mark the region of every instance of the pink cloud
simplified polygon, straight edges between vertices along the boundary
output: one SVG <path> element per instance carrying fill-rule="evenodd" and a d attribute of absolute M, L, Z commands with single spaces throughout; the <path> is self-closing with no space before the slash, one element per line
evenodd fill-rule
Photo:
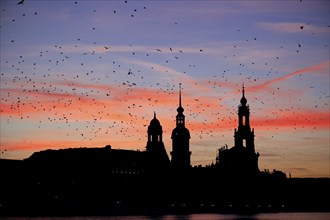
<path fill-rule="evenodd" d="M 300 22 L 280 22 L 276 23 L 270 22 L 262 22 L 258 24 L 258 27 L 271 31 L 277 32 L 290 33 L 303 33 L 301 32 L 307 31 L 315 33 L 328 33 L 328 30 L 326 26 L 322 27 L 304 23 Z M 302 29 L 299 27 L 303 27 Z"/>
<path fill-rule="evenodd" d="M 279 112 L 276 117 L 271 117 L 267 118 L 263 117 L 254 117 L 251 121 L 255 127 L 259 127 L 262 129 L 266 127 L 271 127 L 292 128 L 313 128 L 318 129 L 322 128 L 325 129 L 329 128 L 330 123 L 329 120 L 324 120 L 324 118 L 330 118 L 330 112 L 316 112 L 306 111 L 300 110 L 302 111 L 288 112 Z"/>
<path fill-rule="evenodd" d="M 270 85 L 286 80 L 292 77 L 293 76 L 301 74 L 313 73 L 318 72 L 322 70 L 326 70 L 328 67 L 329 69 L 330 61 L 327 61 L 316 65 L 304 68 L 288 74 L 281 76 L 265 82 L 261 84 L 255 86 L 251 86 L 249 87 L 249 91 L 255 92 L 269 88 Z"/>

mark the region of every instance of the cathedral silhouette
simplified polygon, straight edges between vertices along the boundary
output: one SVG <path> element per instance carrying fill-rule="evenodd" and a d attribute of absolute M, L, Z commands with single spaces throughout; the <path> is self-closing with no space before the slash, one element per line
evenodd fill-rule
<path fill-rule="evenodd" d="M 112 149 L 109 144 L 104 148 L 87 148 L 52 150 L 47 150 L 33 153 L 33 155 L 25 160 L 32 162 L 41 161 L 49 163 L 60 161 L 62 165 L 69 165 L 70 161 L 75 160 L 82 162 L 85 159 L 89 161 L 94 160 L 96 164 L 100 162 L 115 174 L 133 175 L 146 173 L 151 174 L 161 174 L 164 172 L 187 173 L 191 168 L 190 134 L 188 129 L 185 125 L 185 120 L 184 109 L 182 106 L 181 82 L 179 85 L 179 105 L 177 109 L 176 122 L 176 126 L 173 130 L 171 135 L 172 143 L 171 160 L 166 151 L 163 140 L 163 132 L 161 124 L 156 115 L 156 111 L 148 127 L 147 134 L 147 141 L 146 150 L 141 152 L 130 150 Z M 250 123 L 250 110 L 245 97 L 244 85 L 242 88 L 242 96 L 238 110 L 238 128 L 234 131 L 235 145 L 229 149 L 227 145 L 219 149 L 216 158 L 216 163 L 214 166 L 218 168 L 220 173 L 229 175 L 231 174 L 235 175 L 239 173 L 245 175 L 254 176 L 259 173 L 258 162 L 259 153 L 255 153 L 254 136 L 254 129 L 251 130 Z"/>

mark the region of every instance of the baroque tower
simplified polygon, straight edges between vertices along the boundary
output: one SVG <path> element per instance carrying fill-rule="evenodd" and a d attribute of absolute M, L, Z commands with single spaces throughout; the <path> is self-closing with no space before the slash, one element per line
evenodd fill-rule
<path fill-rule="evenodd" d="M 219 149 L 218 155 L 216 159 L 216 162 L 221 171 L 222 172 L 229 177 L 240 178 L 246 178 L 255 177 L 259 174 L 258 161 L 259 153 L 255 153 L 254 137 L 255 137 L 253 128 L 251 131 L 250 122 L 250 112 L 249 105 L 247 105 L 247 100 L 245 97 L 244 85 L 242 88 L 242 97 L 240 101 L 240 105 L 238 107 L 238 127 L 239 128 L 235 129 L 234 136 L 235 145 L 229 149 L 227 145 Z"/>
<path fill-rule="evenodd" d="M 146 148 L 149 166 L 153 168 L 158 170 L 163 168 L 167 168 L 171 164 L 170 163 L 162 138 L 162 132 L 163 134 L 162 127 L 159 121 L 156 117 L 156 113 L 154 113 L 154 117 L 151 121 L 149 126 L 148 127 L 147 135 L 148 137 L 147 144 Z"/>
<path fill-rule="evenodd" d="M 254 129 L 251 130 L 250 123 L 250 112 L 249 105 L 247 105 L 247 100 L 245 96 L 244 84 L 242 87 L 242 97 L 240 101 L 240 105 L 238 107 L 238 127 L 234 133 L 235 145 L 234 149 L 237 149 L 237 154 L 235 160 L 239 163 L 236 163 L 238 170 L 244 171 L 247 175 L 251 174 L 257 174 L 259 171 L 258 165 L 258 161 L 259 153 L 255 153 L 254 137 L 255 137 L 254 133 Z"/>
<path fill-rule="evenodd" d="M 250 125 L 250 119 L 249 121 L 250 112 L 249 105 L 247 105 L 247 100 L 245 97 L 245 93 L 244 86 L 243 84 L 242 91 L 242 97 L 240 101 L 241 104 L 238 107 L 238 129 L 235 129 L 234 135 L 235 139 L 235 146 L 238 147 L 246 147 L 247 150 L 251 152 L 255 152 L 254 137 L 255 137 L 254 133 L 254 129 L 251 130 Z"/>
<path fill-rule="evenodd" d="M 172 158 L 172 165 L 174 169 L 178 171 L 190 168 L 190 157 L 191 153 L 189 150 L 189 144 L 190 134 L 189 130 L 185 127 L 185 118 L 184 113 L 183 115 L 184 110 L 181 104 L 181 82 L 179 85 L 179 106 L 177 109 L 178 115 L 177 113 L 176 120 L 176 128 L 173 129 L 171 139 L 172 137 L 172 150 L 171 154 Z"/>

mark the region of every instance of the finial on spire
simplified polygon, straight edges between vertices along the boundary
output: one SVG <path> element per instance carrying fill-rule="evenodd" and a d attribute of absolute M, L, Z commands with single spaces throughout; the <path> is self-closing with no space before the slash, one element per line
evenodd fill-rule
<path fill-rule="evenodd" d="M 244 107 L 246 105 L 247 101 L 247 99 L 245 97 L 244 82 L 242 85 L 242 97 L 240 101 L 240 102 Z"/>
<path fill-rule="evenodd" d="M 154 118 L 156 118 L 156 112 L 154 110 Z"/>

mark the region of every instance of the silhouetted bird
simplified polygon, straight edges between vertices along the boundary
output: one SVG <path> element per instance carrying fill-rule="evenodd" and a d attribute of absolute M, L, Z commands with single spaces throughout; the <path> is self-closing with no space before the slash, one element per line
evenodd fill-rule
<path fill-rule="evenodd" d="M 18 5 L 23 4 L 25 0 L 21 0 L 21 1 L 16 4 Z"/>

